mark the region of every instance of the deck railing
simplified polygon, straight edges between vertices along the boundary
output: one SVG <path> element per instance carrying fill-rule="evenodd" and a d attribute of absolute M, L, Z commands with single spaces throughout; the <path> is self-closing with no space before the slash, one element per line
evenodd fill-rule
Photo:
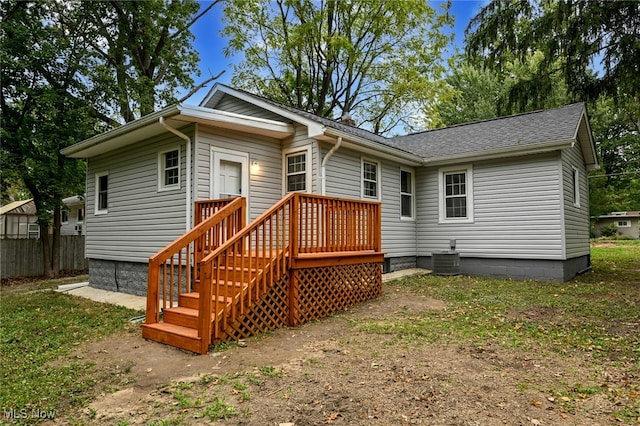
<path fill-rule="evenodd" d="M 273 282 L 278 280 L 288 272 L 291 258 L 301 253 L 320 253 L 354 251 L 380 251 L 380 203 L 338 199 L 308 194 L 293 193 L 288 195 L 242 230 L 231 238 L 202 260 L 201 265 L 202 276 L 199 301 L 199 334 L 205 353 L 211 341 L 219 338 L 226 327 L 236 321 L 252 303 L 266 293 Z M 239 273 L 242 278 L 242 287 L 233 284 Z M 233 303 L 227 305 L 231 297 Z"/>
<path fill-rule="evenodd" d="M 150 324 L 159 322 L 160 309 L 171 307 L 181 294 L 192 291 L 199 280 L 199 260 L 216 249 L 235 233 L 245 227 L 246 209 L 246 198 L 236 198 L 235 199 L 215 200 L 206 203 L 196 202 L 196 226 L 161 250 L 149 259 L 146 323 Z M 205 211 L 211 212 L 216 211 L 215 215 L 204 218 Z"/>

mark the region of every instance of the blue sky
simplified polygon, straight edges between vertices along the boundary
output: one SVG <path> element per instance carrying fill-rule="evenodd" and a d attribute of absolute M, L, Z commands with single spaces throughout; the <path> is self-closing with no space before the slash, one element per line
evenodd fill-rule
<path fill-rule="evenodd" d="M 215 75 L 224 70 L 226 71 L 216 82 L 229 84 L 233 73 L 233 64 L 240 59 L 224 57 L 223 50 L 228 43 L 220 34 L 222 27 L 222 9 L 221 5 L 216 5 L 209 13 L 201 18 L 192 28 L 195 38 L 195 48 L 199 53 L 201 59 L 200 63 L 201 77 L 194 79 L 196 83 L 210 76 Z M 455 24 L 453 30 L 455 38 L 454 45 L 462 49 L 464 37 L 464 31 L 471 18 L 476 15 L 480 8 L 487 3 L 487 0 L 453 0 L 450 14 L 455 17 Z M 208 88 L 204 88 L 187 100 L 187 103 L 198 104 L 208 91 L 213 82 Z M 431 7 L 438 8 L 444 1 L 431 1 Z M 201 5 L 205 7 L 206 1 L 200 1 Z"/>

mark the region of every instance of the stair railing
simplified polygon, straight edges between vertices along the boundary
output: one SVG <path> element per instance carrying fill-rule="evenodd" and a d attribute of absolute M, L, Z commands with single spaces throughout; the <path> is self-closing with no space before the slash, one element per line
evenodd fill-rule
<path fill-rule="evenodd" d="M 252 303 L 265 294 L 273 283 L 290 271 L 291 259 L 301 254 L 352 251 L 370 251 L 377 252 L 381 251 L 380 203 L 364 201 L 340 199 L 310 194 L 290 193 L 264 213 L 202 260 L 201 265 L 202 277 L 199 302 L 199 335 L 205 353 L 212 341 L 219 339 L 227 326 L 234 323 Z M 239 292 L 237 288 L 228 284 L 236 281 L 238 272 L 242 278 L 242 287 Z"/>
<path fill-rule="evenodd" d="M 206 214 L 212 213 L 214 215 L 204 218 L 205 210 L 196 204 L 196 226 L 149 258 L 146 320 L 147 324 L 158 323 L 161 309 L 165 309 L 172 306 L 179 296 L 183 293 L 192 291 L 199 277 L 198 263 L 205 255 L 214 251 L 235 233 L 245 227 L 246 217 L 246 198 L 236 198 L 234 199 L 214 200 L 201 204 L 206 206 Z"/>
<path fill-rule="evenodd" d="M 286 196 L 202 260 L 201 265 L 202 280 L 199 301 L 199 335 L 203 346 L 202 350 L 206 351 L 212 340 L 218 339 L 227 325 L 236 321 L 254 301 L 259 299 L 268 289 L 274 280 L 278 279 L 288 271 L 287 259 L 290 230 L 290 219 L 293 202 L 298 194 L 293 193 Z M 234 284 L 239 273 L 242 278 L 239 291 L 228 284 Z M 232 303 L 227 305 L 231 297 Z"/>

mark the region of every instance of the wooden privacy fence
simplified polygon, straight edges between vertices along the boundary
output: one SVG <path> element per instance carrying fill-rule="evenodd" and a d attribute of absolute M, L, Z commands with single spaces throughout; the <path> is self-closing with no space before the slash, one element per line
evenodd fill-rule
<path fill-rule="evenodd" d="M 42 275 L 44 270 L 43 263 L 41 241 L 38 239 L 0 239 L 0 274 L 2 278 L 24 277 L 37 276 Z M 84 271 L 88 270 L 88 262 L 84 255 L 85 239 L 84 235 L 69 235 L 67 236 L 61 236 L 60 247 L 60 269 L 65 270 Z"/>

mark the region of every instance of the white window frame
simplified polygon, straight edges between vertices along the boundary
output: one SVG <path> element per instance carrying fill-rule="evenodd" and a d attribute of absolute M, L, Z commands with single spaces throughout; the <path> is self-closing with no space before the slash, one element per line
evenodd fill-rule
<path fill-rule="evenodd" d="M 629 220 L 617 220 L 616 223 L 616 227 L 621 228 L 626 228 L 631 227 L 631 224 Z"/>
<path fill-rule="evenodd" d="M 94 215 L 108 214 L 109 194 L 109 172 L 95 173 L 95 206 Z M 105 176 L 107 177 L 107 188 L 106 192 L 107 196 L 107 206 L 102 209 L 99 207 L 100 203 L 100 178 Z"/>
<path fill-rule="evenodd" d="M 441 168 L 438 171 L 439 222 L 443 224 L 460 223 L 474 223 L 473 183 L 473 168 L 471 164 L 463 165 Z M 458 218 L 448 218 L 446 215 L 446 201 L 445 174 L 465 173 L 466 207 L 467 216 Z"/>
<path fill-rule="evenodd" d="M 405 168 L 400 168 L 400 203 L 399 207 L 401 220 L 415 220 L 415 171 Z M 411 211 L 410 216 L 402 215 L 402 196 L 411 196 Z M 410 193 L 402 192 L 402 173 L 408 173 L 411 177 L 411 184 Z"/>
<path fill-rule="evenodd" d="M 76 216 L 76 222 L 80 224 L 84 222 L 85 212 L 85 211 L 84 207 L 80 207 L 77 209 Z M 80 212 L 82 212 L 82 219 L 80 219 Z"/>
<path fill-rule="evenodd" d="M 181 152 L 180 147 L 165 150 L 158 153 L 158 190 L 159 192 L 179 189 L 181 184 Z M 177 166 L 170 168 L 172 169 L 176 168 L 178 173 L 178 182 L 173 184 L 166 184 L 165 179 L 165 172 L 167 171 L 166 162 L 166 154 L 177 151 L 178 155 L 178 162 Z"/>
<path fill-rule="evenodd" d="M 312 166 L 311 157 L 312 153 L 311 146 L 305 146 L 301 147 L 291 148 L 283 150 L 282 161 L 282 188 L 283 194 L 287 194 L 291 192 L 311 193 L 311 174 Z M 287 160 L 289 156 L 297 155 L 305 153 L 305 190 L 293 191 L 288 191 L 288 162 Z"/>
<path fill-rule="evenodd" d="M 572 178 L 573 184 L 572 191 L 573 205 L 576 207 L 580 207 L 581 203 L 580 202 L 580 172 L 576 167 L 572 166 Z"/>
<path fill-rule="evenodd" d="M 64 208 L 62 208 L 61 211 L 61 224 L 68 224 L 69 222 L 69 211 Z M 65 218 L 65 212 L 66 214 L 66 221 Z"/>
<path fill-rule="evenodd" d="M 361 182 L 361 199 L 374 200 L 381 201 L 382 184 L 381 179 L 381 165 L 379 161 L 371 159 L 372 158 L 361 157 L 361 166 L 360 170 Z M 365 163 L 372 164 L 376 166 L 376 196 L 374 197 L 365 194 L 365 181 L 364 171 Z"/>

